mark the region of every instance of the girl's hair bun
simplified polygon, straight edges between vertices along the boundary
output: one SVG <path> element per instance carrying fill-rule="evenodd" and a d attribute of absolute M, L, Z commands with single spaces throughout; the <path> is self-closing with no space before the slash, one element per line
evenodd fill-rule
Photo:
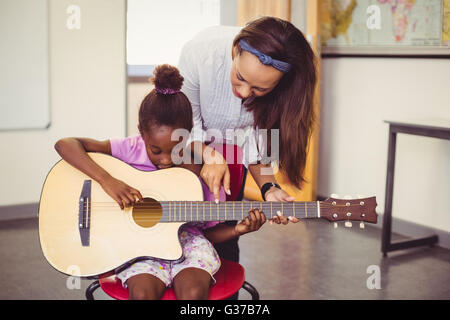
<path fill-rule="evenodd" d="M 154 76 L 151 81 L 155 86 L 155 90 L 160 93 L 175 93 L 180 91 L 183 84 L 184 79 L 177 68 L 173 66 L 166 64 L 161 65 L 157 65 L 153 72 Z"/>

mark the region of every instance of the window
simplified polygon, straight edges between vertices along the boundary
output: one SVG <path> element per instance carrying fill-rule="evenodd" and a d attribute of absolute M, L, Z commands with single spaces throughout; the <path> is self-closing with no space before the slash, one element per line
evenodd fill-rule
<path fill-rule="evenodd" d="M 127 23 L 127 63 L 132 66 L 136 65 L 141 66 L 153 66 L 164 63 L 168 63 L 173 65 L 177 65 L 182 46 L 197 33 L 207 27 L 220 24 L 220 0 L 128 0 Z"/>

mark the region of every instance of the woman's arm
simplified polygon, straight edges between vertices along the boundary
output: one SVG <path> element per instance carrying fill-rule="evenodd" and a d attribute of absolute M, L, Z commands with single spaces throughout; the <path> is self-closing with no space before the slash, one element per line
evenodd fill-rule
<path fill-rule="evenodd" d="M 214 199 L 219 202 L 219 194 L 221 185 L 223 180 L 224 191 L 229 195 L 231 194 L 230 187 L 230 174 L 228 166 L 225 159 L 223 157 L 219 152 L 199 141 L 193 141 L 190 145 L 194 157 L 197 162 L 202 162 L 203 164 L 200 174 L 200 176 L 209 188 L 210 192 L 214 194 Z"/>
<path fill-rule="evenodd" d="M 270 164 L 267 165 L 263 164 L 249 164 L 248 169 L 259 188 L 260 188 L 266 183 L 276 183 L 276 180 L 274 176 L 273 171 Z"/>
<path fill-rule="evenodd" d="M 111 146 L 109 140 L 102 141 L 86 138 L 65 138 L 59 140 L 55 145 L 55 149 L 62 158 L 70 164 L 87 175 L 100 184 L 107 194 L 109 194 L 119 205 L 122 209 L 126 206 L 132 205 L 135 201 L 135 196 L 142 200 L 142 196 L 139 191 L 129 186 L 123 182 L 114 178 L 105 170 L 89 157 L 87 152 L 98 152 L 111 155 Z"/>
<path fill-rule="evenodd" d="M 272 167 L 272 161 L 279 160 L 271 158 L 270 156 L 268 164 L 264 164 L 263 155 L 267 154 L 268 141 L 269 137 L 257 128 L 251 128 L 248 137 L 245 141 L 243 148 L 246 154 L 245 161 L 249 171 L 260 190 L 266 183 L 276 183 L 276 181 Z M 268 189 L 263 197 L 268 201 L 293 201 L 294 199 L 285 191 L 272 186 L 270 189 Z M 271 132 L 270 137 L 272 144 L 276 143 L 277 135 L 273 136 Z M 272 152 L 278 154 L 276 147 Z"/>
<path fill-rule="evenodd" d="M 273 170 L 270 164 L 267 165 L 263 164 L 250 164 L 248 167 L 249 171 L 259 188 L 261 189 L 264 184 L 269 183 L 276 183 L 275 177 L 273 173 Z M 267 190 L 264 196 L 267 201 L 292 201 L 296 198 L 291 197 L 287 192 L 278 188 L 272 186 L 271 188 Z"/>
<path fill-rule="evenodd" d="M 199 63 L 198 54 L 199 46 L 198 48 L 195 42 L 190 41 L 183 46 L 181 52 L 178 64 L 178 68 L 184 79 L 181 90 L 187 97 L 191 103 L 193 115 L 193 128 L 191 132 L 191 136 L 187 143 L 194 157 L 196 163 L 204 163 L 200 176 L 206 183 L 211 193 L 213 193 L 216 201 L 219 201 L 219 192 L 222 181 L 226 193 L 230 195 L 230 179 L 228 167 L 224 159 L 219 152 L 215 152 L 212 148 L 207 146 L 204 142 L 206 138 L 206 133 L 203 129 L 203 121 L 200 96 L 200 86 L 199 73 L 197 64 Z"/>
<path fill-rule="evenodd" d="M 248 169 L 255 181 L 260 190 L 265 183 L 276 183 L 276 180 L 271 165 L 259 164 L 249 164 Z M 264 196 L 267 201 L 275 201 L 279 202 L 284 201 L 292 201 L 296 200 L 285 191 L 273 186 L 267 190 Z M 299 219 L 290 216 L 286 218 L 281 211 L 280 215 L 273 218 L 273 221 L 278 224 L 281 223 L 286 224 L 288 223 L 288 219 L 293 222 L 298 222 Z"/>
<path fill-rule="evenodd" d="M 238 224 L 235 226 L 227 225 L 222 223 L 217 225 L 214 227 L 205 230 L 204 233 L 205 237 L 212 243 L 218 243 L 227 241 L 245 234 L 259 230 L 262 225 L 266 222 L 265 214 L 257 209 L 252 209 L 249 213 L 249 215 Z"/>

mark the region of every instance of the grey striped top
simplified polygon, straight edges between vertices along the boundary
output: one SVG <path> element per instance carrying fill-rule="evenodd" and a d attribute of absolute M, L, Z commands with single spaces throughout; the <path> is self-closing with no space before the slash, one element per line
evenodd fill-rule
<path fill-rule="evenodd" d="M 191 102 L 193 111 L 194 127 L 191 133 L 190 141 L 209 141 L 213 135 L 215 142 L 232 143 L 242 146 L 244 157 L 244 166 L 261 160 L 260 152 L 264 150 L 261 142 L 263 138 L 259 137 L 259 153 L 256 144 L 256 134 L 257 130 L 253 129 L 253 114 L 247 111 L 242 104 L 242 100 L 233 95 L 230 77 L 232 61 L 232 41 L 241 28 L 228 26 L 214 26 L 203 30 L 183 46 L 178 67 L 184 79 L 182 90 Z"/>

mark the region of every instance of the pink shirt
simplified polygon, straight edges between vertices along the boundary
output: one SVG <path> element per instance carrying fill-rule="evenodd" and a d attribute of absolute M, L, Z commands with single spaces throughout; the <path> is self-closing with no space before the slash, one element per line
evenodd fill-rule
<path fill-rule="evenodd" d="M 125 138 L 110 139 L 111 150 L 112 156 L 121 160 L 139 170 L 146 171 L 153 171 L 159 169 L 149 160 L 145 147 L 145 143 L 140 135 L 136 135 Z M 199 178 L 203 189 L 204 201 L 214 201 L 214 195 L 209 190 L 206 184 Z M 225 201 L 226 197 L 222 187 L 219 194 L 219 201 Z M 208 228 L 218 224 L 218 222 L 206 222 L 202 228 Z"/>

